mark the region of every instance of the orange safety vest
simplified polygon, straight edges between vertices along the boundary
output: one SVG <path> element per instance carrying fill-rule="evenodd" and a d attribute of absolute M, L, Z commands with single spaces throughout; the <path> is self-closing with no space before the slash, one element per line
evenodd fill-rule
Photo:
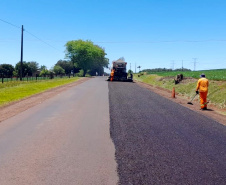
<path fill-rule="evenodd" d="M 113 69 L 111 72 L 110 77 L 110 81 L 113 81 L 114 75 L 115 70 Z"/>
<path fill-rule="evenodd" d="M 111 75 L 113 78 L 114 74 L 114 70 L 111 71 Z"/>
<path fill-rule="evenodd" d="M 200 78 L 198 81 L 196 89 L 197 92 L 199 89 L 199 92 L 208 92 L 208 88 L 209 84 L 208 79 L 204 78 Z"/>

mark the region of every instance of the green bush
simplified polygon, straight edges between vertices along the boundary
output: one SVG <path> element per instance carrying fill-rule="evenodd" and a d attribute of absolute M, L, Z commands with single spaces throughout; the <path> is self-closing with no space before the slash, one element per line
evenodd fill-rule
<path fill-rule="evenodd" d="M 74 75 L 78 77 L 83 77 L 84 71 L 82 69 L 77 73 Z"/>

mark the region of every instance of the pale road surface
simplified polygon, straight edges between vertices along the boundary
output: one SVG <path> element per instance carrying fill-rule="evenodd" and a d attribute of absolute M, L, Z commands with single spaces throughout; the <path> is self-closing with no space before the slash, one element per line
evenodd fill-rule
<path fill-rule="evenodd" d="M 117 184 L 118 180 L 117 171 L 117 165 L 115 161 L 115 149 L 110 137 L 109 126 L 110 128 L 109 114 L 108 83 L 102 78 L 93 78 L 58 95 L 26 111 L 0 123 L 0 185 L 60 185 L 80 184 L 105 185 L 112 185 Z"/>

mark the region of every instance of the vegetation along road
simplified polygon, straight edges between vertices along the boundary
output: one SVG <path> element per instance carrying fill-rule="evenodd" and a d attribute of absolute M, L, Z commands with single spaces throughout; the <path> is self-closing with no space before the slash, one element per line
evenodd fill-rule
<path fill-rule="evenodd" d="M 67 89 L 37 105 L 0 123 L 0 184 L 6 185 L 11 184 L 89 184 L 126 184 L 149 184 L 226 184 L 226 130 L 225 126 L 209 118 L 158 95 L 153 92 L 134 83 L 125 82 L 107 82 L 105 78 L 97 77 Z"/>

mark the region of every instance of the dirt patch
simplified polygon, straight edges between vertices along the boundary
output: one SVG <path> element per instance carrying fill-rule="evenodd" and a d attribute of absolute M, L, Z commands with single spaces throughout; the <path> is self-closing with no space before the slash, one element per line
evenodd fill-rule
<path fill-rule="evenodd" d="M 200 110 L 200 106 L 198 98 L 192 101 L 193 105 L 187 104 L 190 100 L 187 97 L 180 95 L 176 92 L 176 98 L 172 98 L 172 91 L 159 87 L 155 87 L 149 84 L 143 83 L 144 82 L 135 81 L 136 83 L 142 87 L 146 88 L 166 98 L 183 106 L 188 108 L 205 116 L 211 118 L 220 123 L 224 125 L 226 125 L 226 116 L 222 114 L 224 114 L 226 113 L 226 109 L 220 109 L 213 105 L 208 105 L 208 110 L 204 111 Z"/>
<path fill-rule="evenodd" d="M 178 83 L 183 84 L 191 83 L 196 82 L 197 82 L 197 79 L 190 77 L 183 77 L 183 79 Z M 161 81 L 172 81 L 172 82 L 177 78 L 175 77 L 168 76 L 166 77 L 162 77 L 156 80 Z"/>
<path fill-rule="evenodd" d="M 22 112 L 36 105 L 41 103 L 47 99 L 48 99 L 62 92 L 80 84 L 90 79 L 91 78 L 83 78 L 74 82 L 57 87 L 46 91 L 29 97 L 6 105 L 1 107 L 0 108 L 0 122 L 1 122 Z"/>
<path fill-rule="evenodd" d="M 171 80 L 173 81 L 175 78 L 176 77 L 160 77 L 158 80 L 158 81 Z"/>

